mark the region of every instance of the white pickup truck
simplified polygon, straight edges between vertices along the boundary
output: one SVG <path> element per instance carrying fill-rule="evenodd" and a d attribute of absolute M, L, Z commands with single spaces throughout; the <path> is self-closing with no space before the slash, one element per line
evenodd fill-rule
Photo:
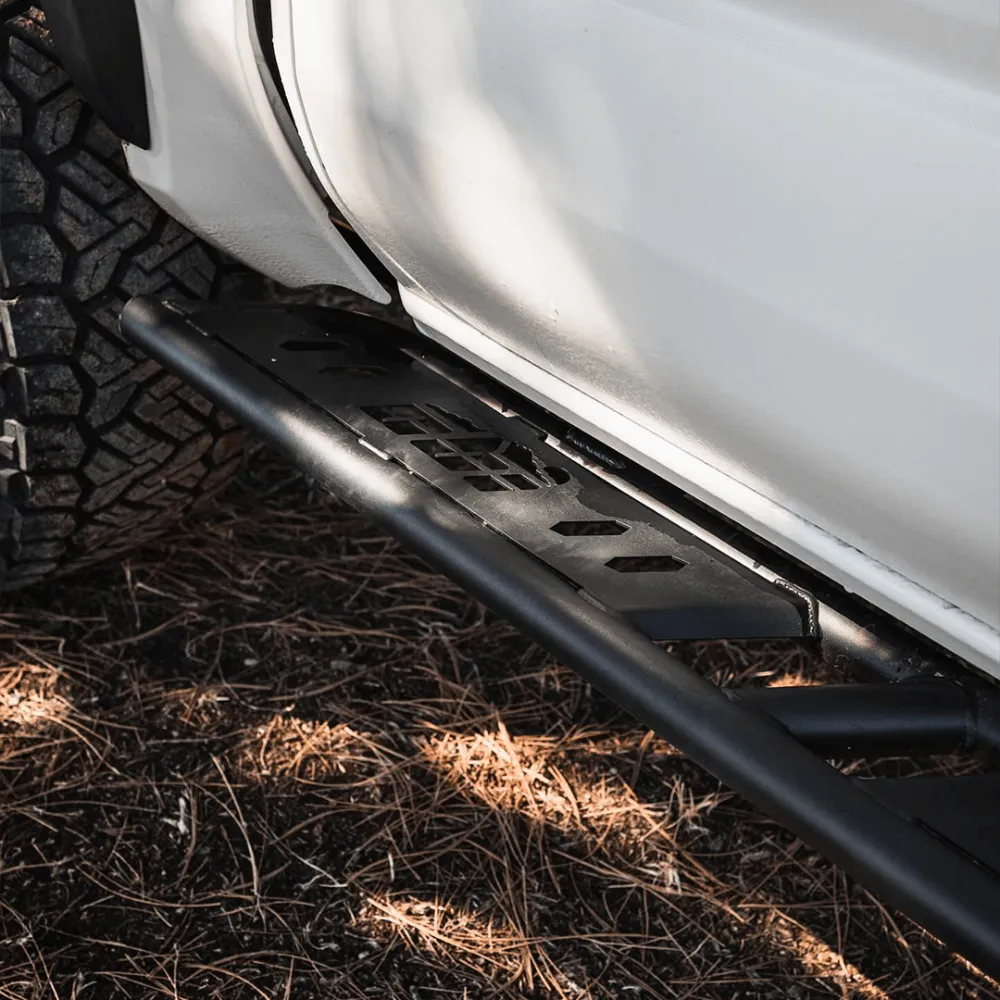
<path fill-rule="evenodd" d="M 1000 741 L 1000 242 L 1000 5 L 990 0 L 86 0 L 0 0 L 2 331 L 0 362 L 0 587 L 11 589 L 123 551 L 215 493 L 240 460 L 241 424 L 249 426 L 582 672 L 701 763 L 989 971 L 1000 971 L 1000 783 L 992 771 Z M 663 652 L 655 639 L 797 637 L 866 679 L 825 689 L 765 694 L 716 691 Z M 940 750 L 980 753 L 983 773 L 967 778 L 853 782 L 827 761 Z M 292 288 L 344 289 L 390 310 L 391 322 L 348 311 L 252 304 L 256 274 Z"/>

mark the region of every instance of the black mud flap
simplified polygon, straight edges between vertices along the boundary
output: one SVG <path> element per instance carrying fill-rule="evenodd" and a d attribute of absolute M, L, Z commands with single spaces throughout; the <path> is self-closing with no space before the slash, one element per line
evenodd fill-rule
<path fill-rule="evenodd" d="M 44 0 L 46 24 L 50 28 L 59 58 L 70 77 L 96 111 L 121 139 L 147 150 L 151 141 L 144 64 L 135 0 Z"/>
<path fill-rule="evenodd" d="M 809 633 L 808 600 L 756 575 L 578 463 L 532 425 L 434 373 L 421 359 L 422 344 L 385 323 L 344 312 L 269 307 L 197 306 L 140 299 L 129 303 L 122 322 L 126 335 L 187 382 L 515 625 L 710 772 L 990 974 L 1000 976 L 1000 858 L 995 843 L 1000 820 L 996 777 L 852 781 L 819 755 L 945 750 L 967 745 L 983 709 L 982 696 L 937 676 L 896 684 L 853 684 L 786 694 L 722 692 L 651 641 L 666 638 L 804 637 Z"/>

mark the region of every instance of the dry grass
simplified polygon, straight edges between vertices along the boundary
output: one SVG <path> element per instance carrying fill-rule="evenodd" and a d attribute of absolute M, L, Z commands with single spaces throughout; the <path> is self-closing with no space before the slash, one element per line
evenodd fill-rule
<path fill-rule="evenodd" d="M 332 500 L 317 495 L 281 465 L 260 459 L 204 521 L 122 564 L 7 600 L 0 632 L 0 998 L 435 998 L 521 997 L 666 998 L 919 998 L 1000 996 L 988 981 L 648 733 L 541 652 Z M 679 650 L 700 670 L 726 682 L 812 683 L 822 671 L 791 646 L 715 644 Z"/>

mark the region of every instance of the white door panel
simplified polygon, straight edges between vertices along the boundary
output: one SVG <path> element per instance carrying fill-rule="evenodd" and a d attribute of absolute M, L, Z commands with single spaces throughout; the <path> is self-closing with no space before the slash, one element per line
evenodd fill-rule
<path fill-rule="evenodd" d="M 1000 10 L 993 0 L 966 0 L 951 11 L 937 0 L 503 0 L 279 0 L 275 40 L 300 127 L 335 198 L 416 294 L 449 310 L 476 330 L 755 492 L 996 629 L 1000 622 Z"/>

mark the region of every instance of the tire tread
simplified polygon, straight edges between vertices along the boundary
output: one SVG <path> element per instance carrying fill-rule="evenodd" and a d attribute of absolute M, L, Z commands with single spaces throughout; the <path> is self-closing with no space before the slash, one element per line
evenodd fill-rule
<path fill-rule="evenodd" d="M 239 464 L 243 437 L 231 421 L 120 338 L 117 317 L 131 295 L 149 293 L 199 299 L 218 297 L 239 283 L 241 270 L 163 213 L 130 179 L 120 142 L 89 108 L 56 61 L 41 12 L 30 0 L 0 0 L 0 178 L 4 208 L 0 223 L 0 587 L 6 590 L 119 554 L 149 538 L 216 493 Z"/>

